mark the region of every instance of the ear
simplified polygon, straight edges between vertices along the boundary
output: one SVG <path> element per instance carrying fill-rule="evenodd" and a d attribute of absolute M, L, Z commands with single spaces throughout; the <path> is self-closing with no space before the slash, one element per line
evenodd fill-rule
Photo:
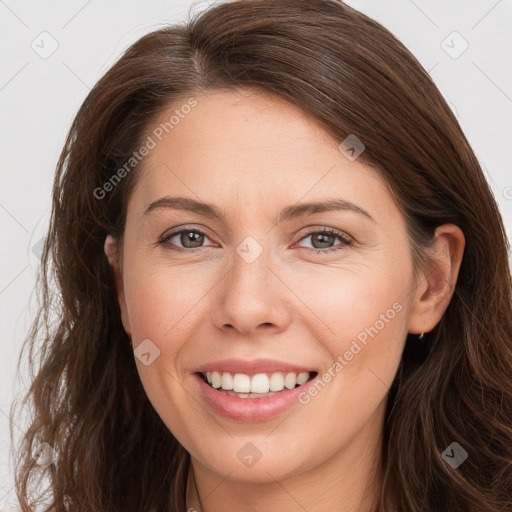
<path fill-rule="evenodd" d="M 118 252 L 118 247 L 117 240 L 109 234 L 106 238 L 104 246 L 104 251 L 108 259 L 110 265 L 114 273 L 117 295 L 121 313 L 121 320 L 126 333 L 131 339 L 131 332 L 126 304 L 124 289 L 122 266 L 122 260 Z"/>
<path fill-rule="evenodd" d="M 431 331 L 439 322 L 448 306 L 453 295 L 463 255 L 465 244 L 464 234 L 458 226 L 451 224 L 446 224 L 436 228 L 434 244 L 428 251 L 428 264 L 420 276 L 410 310 L 409 315 L 408 332 L 420 334 Z"/>

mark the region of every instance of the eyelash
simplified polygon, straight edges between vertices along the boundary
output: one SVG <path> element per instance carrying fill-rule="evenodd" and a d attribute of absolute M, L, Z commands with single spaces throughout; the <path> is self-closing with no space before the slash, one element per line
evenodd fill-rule
<path fill-rule="evenodd" d="M 318 254 L 324 254 L 341 249 L 350 247 L 354 242 L 352 238 L 342 232 L 339 231 L 332 228 L 327 228 L 320 230 L 312 230 L 303 235 L 297 243 L 314 234 L 321 234 L 336 235 L 341 241 L 341 243 L 333 247 L 322 250 L 312 248 L 302 247 L 302 249 L 308 249 Z M 193 249 L 181 248 L 176 246 L 172 247 L 168 240 L 179 234 L 192 232 L 208 237 L 208 234 L 202 230 L 194 228 L 195 229 L 189 229 L 185 228 L 177 231 L 172 232 L 158 241 L 155 245 L 169 245 L 169 249 L 178 252 L 191 252 L 198 251 L 205 248 L 200 247 Z"/>

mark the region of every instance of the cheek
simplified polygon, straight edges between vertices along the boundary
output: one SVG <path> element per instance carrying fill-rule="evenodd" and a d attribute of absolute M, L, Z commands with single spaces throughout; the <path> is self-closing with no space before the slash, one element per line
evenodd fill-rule
<path fill-rule="evenodd" d="M 306 331 L 328 352 L 331 363 L 320 376 L 324 384 L 319 384 L 315 391 L 310 390 L 310 394 L 301 397 L 301 403 L 313 411 L 302 420 L 306 426 L 313 417 L 317 423 L 322 421 L 323 432 L 338 440 L 347 438 L 360 430 L 381 404 L 395 377 L 400 361 L 406 334 L 406 311 L 407 281 L 404 268 L 400 269 L 391 265 L 384 265 L 385 271 L 377 272 L 375 266 L 371 269 L 353 268 L 349 271 L 337 270 L 321 276 L 317 275 L 315 281 L 303 280 L 301 294 L 309 290 L 307 304 L 312 306 Z M 325 417 L 325 410 L 329 410 L 329 416 Z M 347 416 L 352 421 L 348 425 Z"/>
<path fill-rule="evenodd" d="M 199 313 L 202 303 L 200 299 L 209 291 L 208 282 L 198 278 L 197 271 L 187 270 L 182 267 L 173 267 L 161 262 L 149 263 L 148 258 L 140 258 L 137 264 L 132 265 L 126 275 L 126 300 L 132 335 L 136 364 L 141 381 L 149 399 L 171 431 L 180 434 L 180 438 L 188 439 L 187 428 L 187 420 L 192 414 L 190 410 L 190 398 L 182 384 L 184 355 L 189 348 L 187 342 L 194 337 L 198 325 L 192 321 Z M 150 361 L 147 366 L 138 355 L 144 352 L 150 352 Z"/>
<path fill-rule="evenodd" d="M 293 292 L 300 300 L 296 305 L 308 319 L 309 327 L 314 327 L 317 333 L 316 340 L 329 342 L 331 354 L 337 353 L 344 348 L 348 340 L 355 338 L 361 333 L 360 339 L 364 342 L 365 334 L 369 335 L 365 329 L 376 325 L 377 331 L 385 337 L 384 333 L 401 328 L 405 321 L 403 313 L 407 300 L 409 281 L 406 265 L 401 266 L 388 261 L 376 261 L 366 265 L 347 263 L 342 267 L 301 272 L 300 279 L 291 273 L 287 277 L 288 282 L 294 283 Z"/>
<path fill-rule="evenodd" d="M 391 385 L 398 367 L 406 336 L 409 276 L 407 262 L 393 262 L 390 258 L 370 265 L 347 265 L 343 268 L 330 269 L 324 272 L 314 272 L 302 275 L 300 280 L 296 280 L 294 291 L 310 309 L 302 308 L 307 319 L 306 330 L 323 346 L 332 360 L 340 363 L 332 373 L 344 375 L 341 379 L 332 379 L 336 390 L 349 389 L 367 401 L 370 393 L 379 393 Z"/>
<path fill-rule="evenodd" d="M 178 344 L 180 340 L 179 333 L 185 329 L 189 320 L 196 314 L 196 307 L 200 305 L 200 300 L 206 296 L 210 287 L 207 272 L 199 272 L 191 266 L 187 268 L 160 262 L 151 263 L 146 259 L 133 266 L 127 280 L 126 298 L 129 318 L 133 333 L 136 339 L 153 338 L 162 342 L 166 339 L 173 339 Z"/>

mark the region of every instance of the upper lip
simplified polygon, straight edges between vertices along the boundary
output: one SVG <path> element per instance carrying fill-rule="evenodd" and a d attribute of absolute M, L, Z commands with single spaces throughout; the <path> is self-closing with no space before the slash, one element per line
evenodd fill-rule
<path fill-rule="evenodd" d="M 311 372 L 315 371 L 310 368 L 296 364 L 277 360 L 265 359 L 244 360 L 240 359 L 224 359 L 203 364 L 192 372 L 195 373 L 202 373 L 215 371 L 220 372 L 251 374 L 260 373 L 283 372 L 294 372 L 298 373 L 305 372 Z"/>

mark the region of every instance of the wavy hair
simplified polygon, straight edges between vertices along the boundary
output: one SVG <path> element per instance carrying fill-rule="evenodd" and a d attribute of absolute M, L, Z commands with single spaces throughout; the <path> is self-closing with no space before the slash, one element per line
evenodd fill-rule
<path fill-rule="evenodd" d="M 49 493 L 51 500 L 44 511 L 132 512 L 185 511 L 185 482 L 191 458 L 161 420 L 145 394 L 121 320 L 113 273 L 102 249 L 108 233 L 122 240 L 128 198 L 144 164 L 143 160 L 99 199 L 99 192 L 143 144 L 152 123 L 163 110 L 210 89 L 230 91 L 250 87 L 280 96 L 312 116 L 339 142 L 354 133 L 367 147 L 358 160 L 376 169 L 386 181 L 405 219 L 416 270 L 428 264 L 424 252 L 432 243 L 436 226 L 453 222 L 464 232 L 466 245 L 454 293 L 442 319 L 421 341 L 409 334 L 399 368 L 389 392 L 383 436 L 383 483 L 374 512 L 407 511 L 512 512 L 512 334 L 511 277 L 507 252 L 509 246 L 500 212 L 480 165 L 455 116 L 429 76 L 412 54 L 384 26 L 337 0 L 241 0 L 212 7 L 181 25 L 168 26 L 147 34 L 131 45 L 90 91 L 74 119 L 59 160 L 54 181 L 51 217 L 37 283 L 39 309 L 20 353 L 19 366 L 27 349 L 32 381 L 21 403 L 32 410 L 29 427 L 17 446 L 15 478 L 17 496 L 24 512 Z M 441 454 L 454 441 L 467 451 L 468 457 L 456 470 L 446 463 Z M 52 464 L 42 467 L 32 453 L 45 442 L 58 454 Z M 47 479 L 45 491 L 35 491 L 36 477 Z M 10 412 L 15 418 L 16 400 Z"/>

